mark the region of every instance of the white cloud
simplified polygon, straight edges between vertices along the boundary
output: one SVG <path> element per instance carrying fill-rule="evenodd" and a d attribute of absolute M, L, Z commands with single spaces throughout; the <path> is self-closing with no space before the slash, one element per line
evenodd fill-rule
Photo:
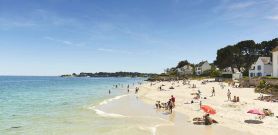
<path fill-rule="evenodd" d="M 227 7 L 231 10 L 233 10 L 244 9 L 250 7 L 256 4 L 256 2 L 255 2 L 249 1 L 251 2 L 241 2 L 232 4 L 229 6 Z"/>
<path fill-rule="evenodd" d="M 66 40 L 62 40 L 47 36 L 45 37 L 44 38 L 44 39 L 56 42 L 60 44 L 72 46 L 84 46 L 87 44 L 83 43 L 74 43 L 70 41 Z"/>
<path fill-rule="evenodd" d="M 101 48 L 96 49 L 99 51 L 108 52 L 115 52 L 115 50 L 111 49 Z"/>
<path fill-rule="evenodd" d="M 28 12 L 20 14 L 21 15 L 16 15 L 8 13 L 4 13 L 0 14 L 0 25 L 2 29 L 5 28 L 15 28 L 34 27 L 38 28 L 41 27 L 46 27 L 51 26 L 49 27 L 58 26 L 63 26 L 78 27 L 82 26 L 81 22 L 77 19 L 76 18 L 63 16 L 59 14 L 54 12 L 41 9 L 35 9 Z"/>
<path fill-rule="evenodd" d="M 6 28 L 21 27 L 32 27 L 38 25 L 32 21 L 20 18 L 10 18 L 0 17 L 0 25 L 2 28 Z"/>
<path fill-rule="evenodd" d="M 111 49 L 105 48 L 98 48 L 97 51 L 106 52 L 113 53 L 126 54 L 133 54 L 133 52 L 122 50 Z"/>
<path fill-rule="evenodd" d="M 278 20 L 278 15 L 273 15 L 275 16 L 270 16 L 266 17 L 267 19 L 272 20 Z"/>

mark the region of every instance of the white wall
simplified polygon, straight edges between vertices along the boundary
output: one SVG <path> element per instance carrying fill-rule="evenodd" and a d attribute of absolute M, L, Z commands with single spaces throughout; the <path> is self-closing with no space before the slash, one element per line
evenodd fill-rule
<path fill-rule="evenodd" d="M 206 71 L 207 70 L 211 70 L 211 65 L 207 62 L 203 64 L 202 67 L 202 72 Z"/>
<path fill-rule="evenodd" d="M 265 65 L 264 68 L 264 76 L 270 75 L 271 77 L 273 72 L 273 67 L 270 63 L 269 65 Z"/>
<path fill-rule="evenodd" d="M 262 76 L 272 75 L 273 71 L 273 68 L 271 64 L 265 65 L 264 64 L 261 59 L 258 59 L 255 64 L 254 63 L 255 69 L 253 70 L 249 70 L 249 76 L 250 78 L 250 73 L 254 73 L 256 77 L 257 75 L 258 77 L 258 73 L 261 73 Z M 261 70 L 258 70 L 258 66 L 260 65 L 261 66 Z"/>
<path fill-rule="evenodd" d="M 273 53 L 273 77 L 278 77 L 278 51 L 274 52 Z"/>

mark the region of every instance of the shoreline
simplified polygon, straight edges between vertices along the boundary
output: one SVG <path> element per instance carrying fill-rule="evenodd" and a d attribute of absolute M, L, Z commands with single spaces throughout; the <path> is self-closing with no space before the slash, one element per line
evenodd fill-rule
<path fill-rule="evenodd" d="M 167 135 L 169 134 L 174 135 L 178 135 L 182 132 L 186 132 L 199 135 L 209 133 L 213 135 L 221 135 L 224 133 L 227 135 L 242 135 L 240 134 L 253 135 L 251 133 L 244 131 L 237 130 L 233 128 L 228 127 L 221 125 L 221 119 L 220 124 L 216 125 L 207 126 L 197 125 L 193 125 L 191 122 L 192 115 L 190 115 L 191 111 L 186 111 L 181 109 L 179 101 L 181 100 L 177 100 L 177 107 L 174 109 L 173 114 L 160 110 L 155 109 L 154 103 L 157 96 L 156 94 L 162 92 L 153 87 L 149 87 L 150 83 L 146 82 L 141 85 L 133 86 L 140 88 L 139 93 L 137 95 L 133 93 L 134 89 L 132 88 L 130 93 L 116 96 L 112 98 L 106 99 L 95 106 L 91 109 L 95 111 L 100 116 L 109 118 L 114 119 L 124 119 L 133 121 L 134 124 L 134 120 L 136 124 L 140 125 L 139 127 L 149 132 L 154 135 Z M 201 111 L 197 114 L 203 114 Z M 165 95 L 166 97 L 169 95 Z"/>
<path fill-rule="evenodd" d="M 228 87 L 227 83 L 222 90 L 217 82 L 211 82 L 205 85 L 201 85 L 201 81 L 193 80 L 190 82 L 193 84 L 197 84 L 197 88 L 193 89 L 188 87 L 190 85 L 184 85 L 180 82 L 181 83 L 174 82 L 175 90 L 169 90 L 168 88 L 173 85 L 169 82 L 148 82 L 140 86 L 140 90 L 138 96 L 144 103 L 155 106 L 154 105 L 157 100 L 162 101 L 167 101 L 172 94 L 176 97 L 176 106 L 174 110 L 175 111 L 182 114 L 189 118 L 188 121 L 184 120 L 184 122 L 190 123 L 189 127 L 196 128 L 200 130 L 209 127 L 216 130 L 220 132 L 223 131 L 227 134 L 227 129 L 232 134 L 236 134 L 233 132 L 238 132 L 242 134 L 258 135 L 264 134 L 273 135 L 278 132 L 277 122 L 277 118 L 273 117 L 267 117 L 262 120 L 265 123 L 261 124 L 250 124 L 244 123 L 244 120 L 252 119 L 256 119 L 256 115 L 247 114 L 248 109 L 255 108 L 261 109 L 262 108 L 267 108 L 272 109 L 273 113 L 278 112 L 278 104 L 259 101 L 254 100 L 259 94 L 255 93 L 253 88 L 236 88 Z M 200 103 L 189 104 L 185 104 L 186 102 L 190 102 L 193 97 L 189 94 L 198 90 L 199 88 L 202 92 L 203 96 L 207 96 L 206 100 L 202 99 L 202 103 L 213 106 L 217 110 L 217 114 L 211 117 L 215 119 L 220 123 L 216 125 L 207 126 L 193 125 L 192 120 L 194 117 L 198 117 L 203 116 L 204 112 L 198 109 Z M 227 98 L 226 93 L 227 89 L 231 89 L 232 95 L 237 95 L 241 97 L 241 102 L 237 103 L 227 102 Z M 213 97 L 208 97 L 211 91 L 211 87 L 215 87 L 217 96 Z M 159 91 L 158 87 L 163 84 L 166 91 Z M 184 127 L 179 127 L 182 129 L 176 128 L 176 130 L 191 130 Z M 168 127 L 169 130 L 174 130 L 173 127 Z M 150 86 L 151 83 L 155 85 Z"/>

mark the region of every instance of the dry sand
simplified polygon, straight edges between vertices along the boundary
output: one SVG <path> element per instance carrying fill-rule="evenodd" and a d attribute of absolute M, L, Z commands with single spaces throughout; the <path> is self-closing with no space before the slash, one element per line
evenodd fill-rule
<path fill-rule="evenodd" d="M 177 114 L 178 113 L 185 115 L 185 118 L 179 118 L 178 122 L 176 121 L 174 125 L 165 127 L 159 127 L 157 131 L 159 135 L 170 134 L 179 134 L 187 132 L 190 133 L 202 134 L 211 135 L 219 135 L 223 134 L 228 135 L 242 134 L 249 135 L 273 135 L 278 133 L 278 118 L 276 118 L 278 111 L 278 103 L 273 103 L 256 100 L 255 99 L 259 97 L 259 93 L 254 93 L 254 88 L 233 88 L 228 86 L 228 84 L 224 83 L 225 86 L 223 90 L 218 82 L 210 82 L 204 85 L 199 81 L 195 80 L 191 80 L 190 84 L 196 84 L 198 88 L 190 88 L 190 85 L 183 85 L 181 80 L 178 84 L 178 82 L 153 82 L 154 85 L 149 85 L 152 83 L 146 83 L 140 86 L 139 99 L 141 99 L 145 102 L 149 104 L 154 105 L 157 100 L 167 102 L 171 95 L 174 95 L 176 98 L 176 106 L 174 110 Z M 220 123 L 216 125 L 207 126 L 193 125 L 191 120 L 195 117 L 200 117 L 204 115 L 204 113 L 199 107 L 199 103 L 195 103 L 191 104 L 190 102 L 194 96 L 190 93 L 196 93 L 198 89 L 202 92 L 201 97 L 205 97 L 208 99 L 201 99 L 203 105 L 208 105 L 217 110 L 217 114 L 211 116 L 215 119 Z M 268 117 L 268 116 L 261 120 L 264 123 L 260 124 L 249 124 L 244 121 L 247 120 L 259 120 L 257 115 L 254 115 L 246 113 L 249 109 L 253 109 L 254 108 L 261 109 L 266 108 L 271 109 L 274 113 L 276 117 Z M 227 100 L 227 91 L 229 88 L 233 96 L 240 96 L 240 103 L 234 103 Z M 212 97 L 211 96 L 212 87 L 214 87 L 216 92 L 216 96 Z M 162 85 L 166 85 L 161 88 L 165 89 L 161 92 L 158 87 Z M 170 90 L 169 87 L 173 85 L 175 89 Z M 194 102 L 198 102 L 201 100 L 194 100 Z"/>

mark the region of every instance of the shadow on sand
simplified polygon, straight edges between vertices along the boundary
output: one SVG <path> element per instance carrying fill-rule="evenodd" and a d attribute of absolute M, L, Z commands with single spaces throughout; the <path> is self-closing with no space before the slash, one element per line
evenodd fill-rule
<path fill-rule="evenodd" d="M 243 122 L 250 124 L 262 124 L 263 122 L 259 120 L 246 120 Z"/>

